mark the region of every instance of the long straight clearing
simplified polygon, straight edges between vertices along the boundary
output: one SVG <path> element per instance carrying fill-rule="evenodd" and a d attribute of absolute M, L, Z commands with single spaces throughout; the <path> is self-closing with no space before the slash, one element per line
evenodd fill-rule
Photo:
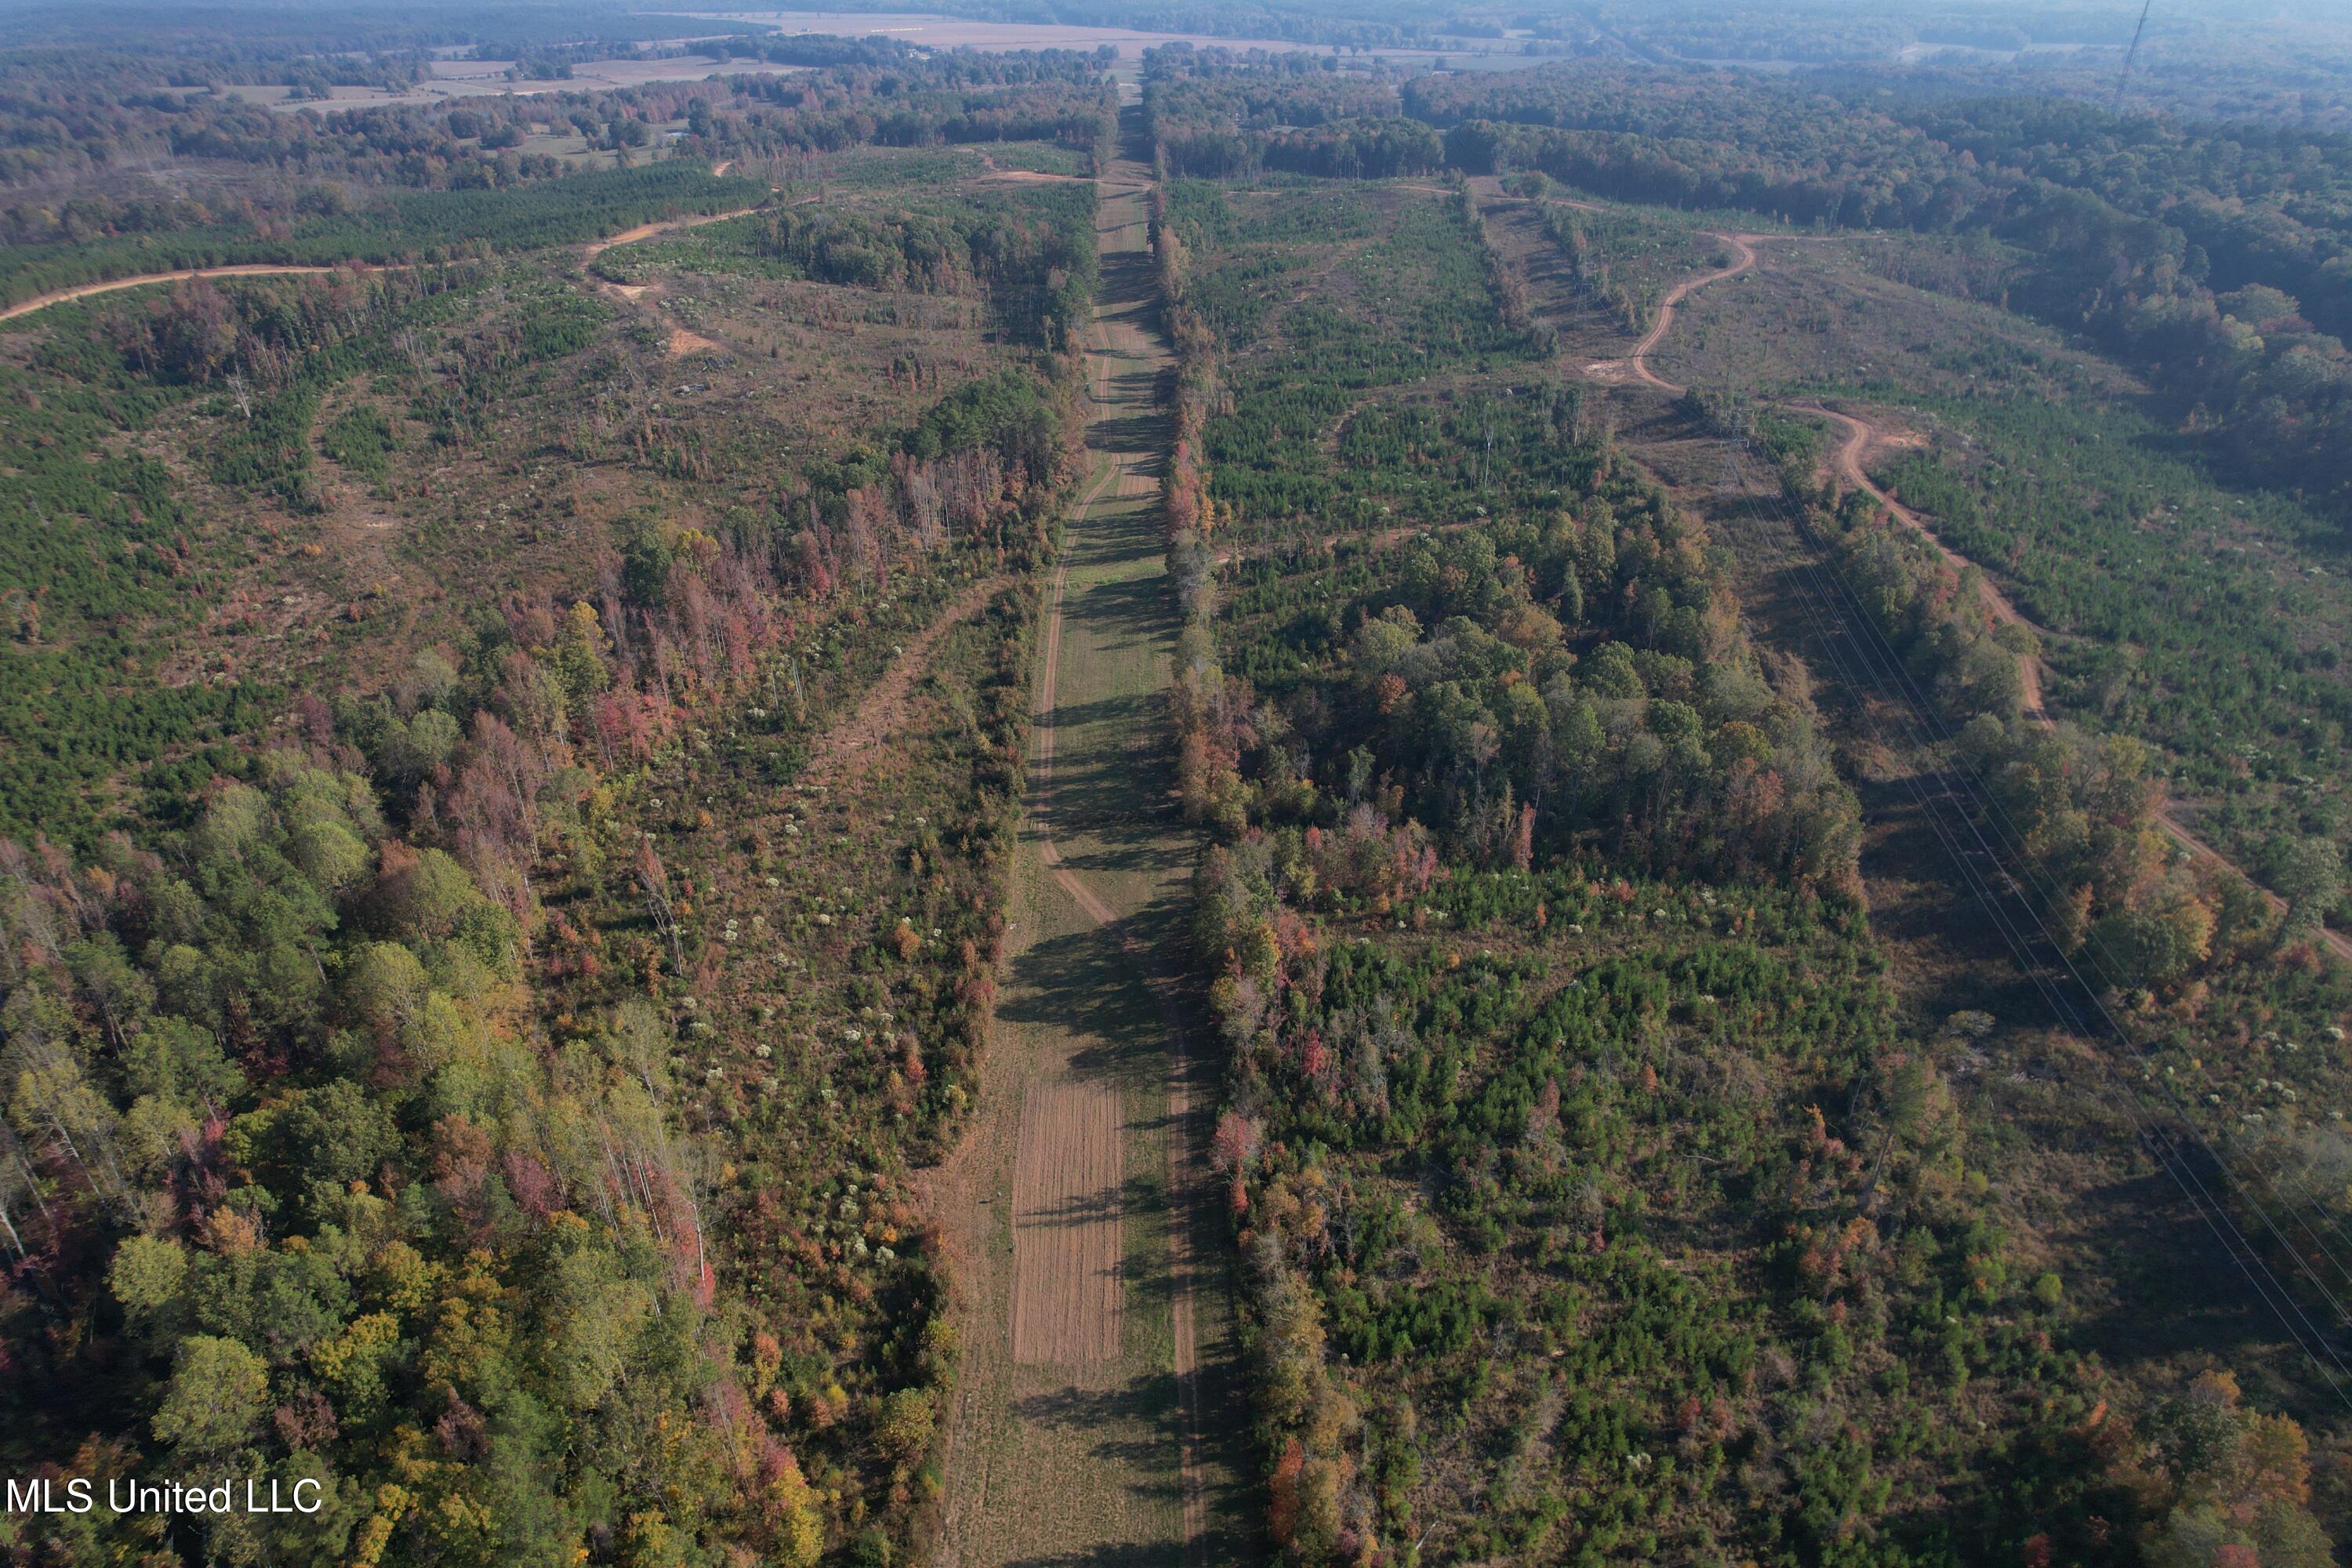
<path fill-rule="evenodd" d="M 1162 702 L 1172 674 L 1172 616 L 1165 585 L 1160 492 L 1169 353 L 1153 327 L 1148 164 L 1122 159 L 1103 183 L 1103 287 L 1088 345 L 1094 470 L 1070 523 L 1044 626 L 1027 820 L 1016 865 L 1014 918 L 990 1084 L 971 1137 L 937 1175 L 932 1204 L 952 1238 L 963 1275 L 965 1363 L 949 1415 L 945 1468 L 953 1478 L 940 1559 L 947 1564 L 1237 1563 L 1255 1555 L 1245 1483 L 1203 1428 L 1230 1436 L 1223 1363 L 1232 1325 L 1222 1278 L 1199 1267 L 1215 1247 L 1189 1240 L 1201 1104 L 1165 963 L 1176 942 L 1193 846 L 1173 814 Z"/>

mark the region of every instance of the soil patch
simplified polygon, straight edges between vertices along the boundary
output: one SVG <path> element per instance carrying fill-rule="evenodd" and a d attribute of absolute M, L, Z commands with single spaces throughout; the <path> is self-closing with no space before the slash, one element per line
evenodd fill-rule
<path fill-rule="evenodd" d="M 1121 1099 L 1116 1086 L 1102 1080 L 1065 1079 L 1034 1088 L 1024 1104 L 1013 1184 L 1014 1267 L 1013 1321 L 1013 1359 L 1023 1364 L 1066 1364 L 1109 1361 L 1118 1352 L 1122 1301 L 1120 1190 L 1124 1174 Z"/>

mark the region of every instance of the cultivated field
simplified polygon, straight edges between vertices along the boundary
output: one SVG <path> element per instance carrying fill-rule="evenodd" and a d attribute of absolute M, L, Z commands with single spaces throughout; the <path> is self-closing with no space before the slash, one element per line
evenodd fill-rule
<path fill-rule="evenodd" d="M 1013 1187 L 1014 1268 L 1012 1305 L 1013 1359 L 1025 1366 L 1109 1362 L 1118 1354 L 1123 1301 L 1120 1240 L 1125 1168 L 1121 1098 L 1112 1084 L 1073 1074 L 1035 1084 L 1023 1105 Z"/>

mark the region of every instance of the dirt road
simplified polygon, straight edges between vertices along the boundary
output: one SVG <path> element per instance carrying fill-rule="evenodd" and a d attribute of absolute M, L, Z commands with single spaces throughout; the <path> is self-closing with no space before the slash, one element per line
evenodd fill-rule
<path fill-rule="evenodd" d="M 322 276 L 341 270 L 404 270 L 400 266 L 375 267 L 363 261 L 332 265 L 307 265 L 266 263 L 235 264 L 141 274 L 50 291 L 0 310 L 0 322 L 18 319 L 59 304 L 116 291 L 198 279 L 226 279 L 284 276 Z M 583 247 L 582 261 L 591 260 L 605 249 L 680 229 L 743 216 L 760 209 L 751 206 L 712 215 L 698 215 L 642 225 Z"/>
<path fill-rule="evenodd" d="M 1926 539 L 1956 572 L 1973 564 L 1943 542 L 1928 526 L 1869 479 L 1863 464 L 1873 444 L 1888 439 L 1886 433 L 1866 420 L 1819 405 L 1790 405 L 1829 419 L 1843 428 L 1844 440 L 1832 458 L 1834 469 L 1843 482 L 1872 495 L 1895 520 Z M 2285 901 L 2196 834 L 2168 803 L 2156 808 L 2155 818 L 2196 860 L 2231 870 L 2257 889 L 2272 910 L 2284 912 L 2288 907 Z M 2056 729 L 2043 698 L 2043 668 L 2038 658 L 2022 658 L 2019 662 L 2024 716 L 2045 730 Z M 1987 574 L 1979 574 L 1979 594 L 1990 618 L 1997 624 L 2013 625 L 2033 632 L 2038 641 L 2046 635 L 2025 617 Z M 2328 950 L 2352 963 L 2352 935 L 2323 928 L 2317 935 Z"/>
<path fill-rule="evenodd" d="M 758 205 L 713 214 L 693 215 L 638 226 L 584 246 L 582 255 L 583 263 L 592 260 L 606 249 L 651 238 L 666 234 L 751 215 L 761 209 Z"/>
<path fill-rule="evenodd" d="M 906 645 L 847 718 L 823 734 L 803 770 L 807 777 L 830 780 L 834 788 L 845 788 L 887 755 L 886 742 L 906 731 L 913 686 L 928 671 L 930 650 L 948 632 L 980 611 L 990 598 L 1013 582 L 1009 576 L 994 576 L 971 584 Z"/>
<path fill-rule="evenodd" d="M 0 321 L 18 319 L 62 303 L 121 290 L 198 279 L 325 275 L 341 268 L 320 265 L 240 264 L 138 275 L 51 291 L 0 311 Z"/>
<path fill-rule="evenodd" d="M 1887 439 L 1885 433 L 1863 419 L 1820 405 L 1795 405 L 1798 410 L 1827 418 L 1843 428 L 1844 440 L 1832 458 L 1833 468 L 1843 482 L 1872 496 L 1892 517 L 1927 542 L 1956 572 L 1966 572 L 1973 563 L 1947 546 L 1933 530 L 1870 479 L 1863 463 L 1872 444 Z M 2055 728 L 2043 702 L 2042 668 L 2038 658 L 2021 658 L 2019 666 L 2025 716 L 2046 730 Z M 2013 625 L 2042 636 L 1989 576 L 1979 574 L 1980 595 L 1990 619 L 1997 625 Z"/>
<path fill-rule="evenodd" d="M 1662 300 L 1655 322 L 1631 353 L 1627 363 L 1639 379 L 1678 396 L 1687 388 L 1666 381 L 1651 370 L 1646 359 L 1672 327 L 1679 303 L 1691 293 L 1709 284 L 1731 278 L 1757 265 L 1758 258 L 1752 244 L 1771 237 L 1753 234 L 1718 234 L 1712 236 L 1732 246 L 1736 256 L 1732 263 L 1714 271 L 1698 275 L 1674 286 Z"/>
<path fill-rule="evenodd" d="M 1844 437 L 1830 461 L 1841 482 L 1870 494 L 1893 518 L 1925 539 L 1955 571 L 1964 571 L 1973 563 L 1951 549 L 1916 515 L 1869 479 L 1864 464 L 1873 444 L 1893 440 L 1892 436 L 1863 418 L 1814 403 L 1790 406 L 1825 418 L 1840 427 Z M 1624 363 L 1641 380 L 1677 395 L 1685 389 L 1661 378 L 1646 362 L 1673 324 L 1676 306 L 1696 289 L 1759 265 L 1755 243 L 1776 237 L 1755 234 L 1717 234 L 1737 252 L 1731 265 L 1690 278 L 1674 287 L 1661 303 L 1658 319 Z M 2188 826 L 2170 805 L 2158 806 L 2154 817 L 2195 859 L 2233 871 L 2260 891 L 2272 909 L 2284 911 L 2287 904 L 2242 868 L 2226 858 Z M 2023 715 L 2047 731 L 2056 728 L 2044 697 L 2045 672 L 2040 659 L 2027 657 L 2019 663 Z M 2046 635 L 2027 619 L 1988 574 L 1979 574 L 1979 589 L 1989 617 L 1995 623 L 2021 626 L 2042 639 Z M 2322 929 L 2317 937 L 2331 952 L 2352 963 L 2352 934 Z"/>

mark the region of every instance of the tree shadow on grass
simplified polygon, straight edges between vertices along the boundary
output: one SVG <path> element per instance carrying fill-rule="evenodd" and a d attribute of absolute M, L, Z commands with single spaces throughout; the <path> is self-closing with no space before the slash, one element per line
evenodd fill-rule
<path fill-rule="evenodd" d="M 2089 1189 L 2074 1200 L 2081 1213 L 2106 1216 L 2097 1231 L 2116 1288 L 2113 1306 L 2079 1321 L 2069 1338 L 2119 1367 L 2202 1354 L 2240 1368 L 2266 1359 L 2288 1336 L 2276 1313 L 2265 1309 L 2231 1256 L 2183 1197 L 2171 1175 L 2154 1167 Z M 2221 1173 L 2201 1155 L 2190 1151 L 2183 1156 L 2210 1190 L 2222 1190 Z"/>
<path fill-rule="evenodd" d="M 1097 303 L 1115 308 L 1129 305 L 1148 305 L 1156 300 L 1158 291 L 1153 260 L 1148 251 L 1114 251 L 1101 258 Z"/>
<path fill-rule="evenodd" d="M 1170 627 L 1169 600 L 1165 587 L 1158 574 L 1105 578 L 1079 584 L 1076 593 L 1066 595 L 1063 607 L 1066 619 L 1101 638 L 1114 650 L 1168 641 Z"/>
<path fill-rule="evenodd" d="M 1164 1046 L 1156 1005 L 1134 961 L 1120 942 L 1121 921 L 1038 942 L 1023 952 L 1013 963 L 1012 983 L 999 1006 L 999 1016 L 1012 1023 L 1050 1026 L 1078 1037 L 1081 1044 L 1069 1061 L 1080 1078 L 1108 1078 L 1122 1082 L 1158 1079 L 1164 1072 Z"/>
<path fill-rule="evenodd" d="M 1116 415 L 1094 420 L 1088 426 L 1087 444 L 1091 449 L 1131 455 L 1139 459 L 1133 466 L 1137 472 L 1157 479 L 1164 472 L 1164 456 L 1168 428 L 1166 418 L 1156 414 Z"/>
<path fill-rule="evenodd" d="M 1076 1227 L 1118 1217 L 1128 1210 L 1127 1183 L 1113 1183 L 1049 1205 L 1024 1207 L 1015 1218 L 1019 1229 L 1057 1229 Z"/>
<path fill-rule="evenodd" d="M 1015 1400 L 1014 1412 L 1024 1420 L 1052 1430 L 1099 1434 L 1089 1453 L 1100 1460 L 1141 1468 L 1165 1465 L 1169 1480 L 1131 1487 L 1139 1495 L 1171 1498 L 1178 1496 L 1179 1408 L 1176 1379 L 1171 1372 L 1144 1373 L 1112 1389 L 1067 1387 Z"/>
<path fill-rule="evenodd" d="M 1143 870 L 1154 865 L 1181 869 L 1189 860 L 1186 845 L 1168 833 L 1174 780 L 1166 757 L 1142 753 L 1110 758 L 1058 774 L 1053 781 L 1049 826 L 1065 865 L 1078 870 Z"/>

